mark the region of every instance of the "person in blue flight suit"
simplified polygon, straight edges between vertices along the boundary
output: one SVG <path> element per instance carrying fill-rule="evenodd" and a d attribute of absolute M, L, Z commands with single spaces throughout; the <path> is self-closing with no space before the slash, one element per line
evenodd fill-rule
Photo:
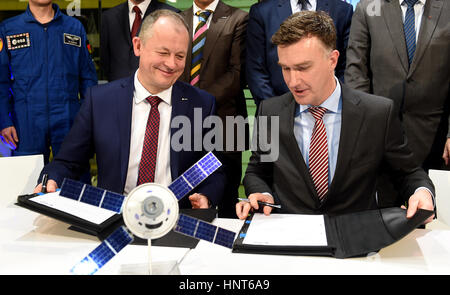
<path fill-rule="evenodd" d="M 44 154 L 44 162 L 48 162 L 51 147 L 54 156 L 56 155 L 63 140 L 72 125 L 73 119 L 80 107 L 85 89 L 97 84 L 97 76 L 94 64 L 87 48 L 88 43 L 86 33 L 81 23 L 76 19 L 63 14 L 57 5 L 50 0 L 29 0 L 28 7 L 23 14 L 4 20 L 0 25 L 0 126 L 2 141 L 12 147 L 12 155 Z"/>

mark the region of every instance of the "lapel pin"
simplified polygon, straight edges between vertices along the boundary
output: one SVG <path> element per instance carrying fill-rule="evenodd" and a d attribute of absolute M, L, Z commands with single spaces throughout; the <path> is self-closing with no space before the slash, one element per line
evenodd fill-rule
<path fill-rule="evenodd" d="M 183 101 L 187 101 L 188 99 L 189 98 L 182 97 L 181 100 Z"/>

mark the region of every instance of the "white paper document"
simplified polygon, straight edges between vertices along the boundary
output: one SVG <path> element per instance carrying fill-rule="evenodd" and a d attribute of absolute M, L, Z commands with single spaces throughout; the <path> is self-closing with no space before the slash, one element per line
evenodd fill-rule
<path fill-rule="evenodd" d="M 257 212 L 253 217 L 242 244 L 262 245 L 285 246 L 328 246 L 326 235 L 325 224 L 323 215 L 282 214 L 272 214 L 268 216 Z"/>
<path fill-rule="evenodd" d="M 116 212 L 105 209 L 80 202 L 64 197 L 59 196 L 59 191 L 57 192 L 41 195 L 28 199 L 35 202 L 64 212 L 96 224 L 100 224 L 105 221 L 109 218 L 116 214 Z"/>

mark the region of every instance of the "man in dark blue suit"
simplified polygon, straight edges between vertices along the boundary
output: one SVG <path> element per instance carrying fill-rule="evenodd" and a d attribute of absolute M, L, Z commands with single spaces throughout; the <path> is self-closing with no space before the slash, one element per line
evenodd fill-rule
<path fill-rule="evenodd" d="M 336 76 L 343 82 L 345 66 L 345 57 L 347 44 L 353 12 L 353 7 L 349 4 L 340 0 L 265 0 L 252 6 L 249 13 L 249 19 L 247 29 L 247 39 L 246 76 L 248 85 L 257 106 L 260 101 L 268 98 L 281 95 L 289 91 L 284 81 L 280 67 L 278 64 L 278 57 L 276 47 L 271 42 L 271 37 L 279 28 L 282 22 L 290 15 L 301 10 L 321 10 L 327 12 L 332 18 L 336 28 L 337 38 L 337 42 L 336 47 L 340 54 L 336 70 Z"/>
<path fill-rule="evenodd" d="M 135 72 L 139 65 L 139 60 L 134 53 L 132 39 L 133 30 L 136 23 L 139 32 L 139 27 L 140 21 L 144 19 L 151 13 L 159 9 L 168 9 L 177 12 L 181 11 L 165 3 L 155 0 L 129 0 L 109 9 L 102 13 L 100 39 L 100 57 L 101 67 L 107 80 L 112 81 L 130 76 Z M 135 6 L 140 9 L 136 12 Z"/>
<path fill-rule="evenodd" d="M 176 13 L 168 10 L 158 10 L 147 17 L 142 26 L 139 36 L 133 38 L 134 53 L 140 57 L 139 67 L 134 76 L 91 88 L 87 92 L 86 98 L 70 132 L 65 139 L 60 151 L 51 164 L 45 166 L 41 174 L 48 173 L 47 191 L 54 191 L 64 178 L 77 179 L 85 171 L 91 157 L 95 153 L 97 157 L 98 175 L 98 186 L 119 193 L 127 194 L 141 182 L 143 159 L 150 154 L 144 151 L 148 145 L 148 134 L 156 130 L 156 146 L 153 144 L 154 166 L 151 172 L 154 176 L 153 182 L 168 185 L 203 156 L 206 152 L 203 147 L 198 148 L 198 141 L 203 139 L 203 136 L 207 131 L 193 121 L 203 121 L 206 117 L 215 114 L 215 100 L 212 95 L 182 82 L 176 82 L 184 69 L 189 39 L 188 28 L 183 18 Z M 197 187 L 194 194 L 182 200 L 181 207 L 206 208 L 217 205 L 221 199 L 226 176 L 219 169 Z M 190 126 L 171 124 L 175 118 L 185 118 Z M 186 147 L 185 141 L 193 143 L 177 153 L 178 145 Z M 158 104 L 152 104 L 150 97 L 158 97 Z M 158 128 L 148 126 L 154 126 L 155 117 Z M 183 139 L 182 143 L 173 138 Z M 42 187 L 37 185 L 36 192 Z"/>

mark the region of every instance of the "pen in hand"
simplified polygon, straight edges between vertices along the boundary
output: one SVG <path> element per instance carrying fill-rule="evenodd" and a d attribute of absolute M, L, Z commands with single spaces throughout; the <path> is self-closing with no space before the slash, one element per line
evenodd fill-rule
<path fill-rule="evenodd" d="M 45 193 L 43 194 L 47 193 L 47 188 L 48 174 L 44 174 L 42 178 L 42 186 L 41 193 Z"/>
<path fill-rule="evenodd" d="M 281 209 L 281 205 L 277 204 L 274 204 L 261 201 L 257 201 L 258 204 L 264 206 L 268 206 L 274 208 Z M 250 202 L 248 198 L 238 198 L 239 201 Z"/>

